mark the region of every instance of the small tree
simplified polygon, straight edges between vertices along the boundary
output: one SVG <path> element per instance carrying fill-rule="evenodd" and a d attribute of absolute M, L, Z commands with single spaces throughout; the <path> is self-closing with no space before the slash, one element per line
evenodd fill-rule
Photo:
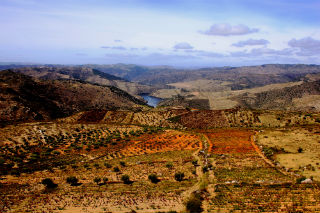
<path fill-rule="evenodd" d="M 44 179 L 43 179 L 41 183 L 47 187 L 45 188 L 51 189 L 56 188 L 58 185 L 53 182 L 52 179 L 48 178 Z"/>
<path fill-rule="evenodd" d="M 122 167 L 125 167 L 126 165 L 127 164 L 123 161 L 121 161 L 119 162 Z"/>
<path fill-rule="evenodd" d="M 194 166 L 198 166 L 198 160 L 193 160 L 192 163 Z"/>
<path fill-rule="evenodd" d="M 298 149 L 298 153 L 302 153 L 303 151 L 303 150 L 300 146 Z"/>
<path fill-rule="evenodd" d="M 122 180 L 124 184 L 131 184 L 132 182 L 130 179 L 129 175 L 124 175 L 121 177 L 121 181 Z"/>
<path fill-rule="evenodd" d="M 113 170 L 115 172 L 120 172 L 120 171 L 119 167 L 114 167 Z"/>
<path fill-rule="evenodd" d="M 169 169 L 172 169 L 173 167 L 173 163 L 172 162 L 168 162 L 165 166 Z"/>
<path fill-rule="evenodd" d="M 75 186 L 79 185 L 78 180 L 77 178 L 73 176 L 69 176 L 66 180 L 66 182 L 70 184 L 71 186 Z"/>
<path fill-rule="evenodd" d="M 156 174 L 150 174 L 148 177 L 149 180 L 153 183 L 158 183 L 160 181 L 157 176 Z"/>
<path fill-rule="evenodd" d="M 97 184 L 99 185 L 99 184 L 101 180 L 101 178 L 99 177 L 95 177 L 93 181 Z"/>
<path fill-rule="evenodd" d="M 195 196 L 193 196 L 187 201 L 186 206 L 186 208 L 188 212 L 193 213 L 201 213 L 203 211 L 202 206 L 202 202 L 200 198 Z"/>
<path fill-rule="evenodd" d="M 175 180 L 180 182 L 181 181 L 183 180 L 185 175 L 184 174 L 183 172 L 178 172 L 176 173 L 175 174 Z"/>
<path fill-rule="evenodd" d="M 105 185 L 107 183 L 109 179 L 106 177 L 105 178 L 104 176 L 103 181 Z"/>
<path fill-rule="evenodd" d="M 112 168 L 112 165 L 106 162 L 104 164 L 106 168 Z"/>

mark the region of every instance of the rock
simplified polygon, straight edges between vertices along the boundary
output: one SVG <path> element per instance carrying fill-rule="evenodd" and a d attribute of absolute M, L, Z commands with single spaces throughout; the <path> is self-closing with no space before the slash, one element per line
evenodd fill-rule
<path fill-rule="evenodd" d="M 314 182 L 310 179 L 308 178 L 300 182 L 303 184 L 309 184 Z"/>

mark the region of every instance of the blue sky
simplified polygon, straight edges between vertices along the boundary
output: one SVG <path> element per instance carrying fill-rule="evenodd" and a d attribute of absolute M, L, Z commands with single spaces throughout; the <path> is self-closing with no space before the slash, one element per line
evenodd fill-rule
<path fill-rule="evenodd" d="M 183 67 L 255 65 L 269 63 L 296 63 L 319 64 L 320 54 L 320 0 L 314 0 L 167 0 L 47 0 L 0 0 L 0 62 L 18 62 L 68 64 L 79 64 L 96 63 L 100 64 L 123 63 L 132 63 L 144 65 L 167 65 Z"/>

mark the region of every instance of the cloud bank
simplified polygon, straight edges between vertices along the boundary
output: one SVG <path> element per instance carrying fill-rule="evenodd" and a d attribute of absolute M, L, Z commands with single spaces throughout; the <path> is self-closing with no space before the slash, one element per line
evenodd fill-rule
<path fill-rule="evenodd" d="M 242 41 L 236 42 L 238 43 L 233 43 L 232 46 L 238 47 L 251 46 L 262 45 L 266 45 L 270 43 L 268 40 L 262 39 L 247 39 L 249 40 Z"/>
<path fill-rule="evenodd" d="M 250 28 L 247 26 L 242 24 L 233 26 L 229 24 L 213 24 L 209 29 L 205 31 L 203 31 L 199 32 L 206 35 L 215 36 L 231 36 L 244 35 L 258 32 L 260 30 L 256 28 Z"/>
<path fill-rule="evenodd" d="M 173 48 L 177 50 L 182 49 L 183 50 L 191 49 L 195 48 L 188 43 L 186 42 L 180 42 L 182 43 L 177 43 Z"/>
<path fill-rule="evenodd" d="M 304 56 L 311 56 L 320 54 L 320 40 L 317 40 L 310 37 L 304 37 L 306 38 L 298 39 L 291 39 L 288 43 L 289 46 L 293 48 L 295 48 L 299 50 L 299 52 L 297 52 L 297 55 Z"/>

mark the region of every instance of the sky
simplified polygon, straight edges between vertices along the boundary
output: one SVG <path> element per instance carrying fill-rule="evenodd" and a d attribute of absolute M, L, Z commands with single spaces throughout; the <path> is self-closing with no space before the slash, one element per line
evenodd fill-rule
<path fill-rule="evenodd" d="M 320 0 L 162 0 L 0 0 L 0 62 L 42 63 L 47 64 L 111 64 L 120 63 L 146 65 L 152 66 L 163 65 L 182 67 L 234 66 L 282 63 L 289 64 L 301 63 L 308 64 L 320 64 Z"/>

